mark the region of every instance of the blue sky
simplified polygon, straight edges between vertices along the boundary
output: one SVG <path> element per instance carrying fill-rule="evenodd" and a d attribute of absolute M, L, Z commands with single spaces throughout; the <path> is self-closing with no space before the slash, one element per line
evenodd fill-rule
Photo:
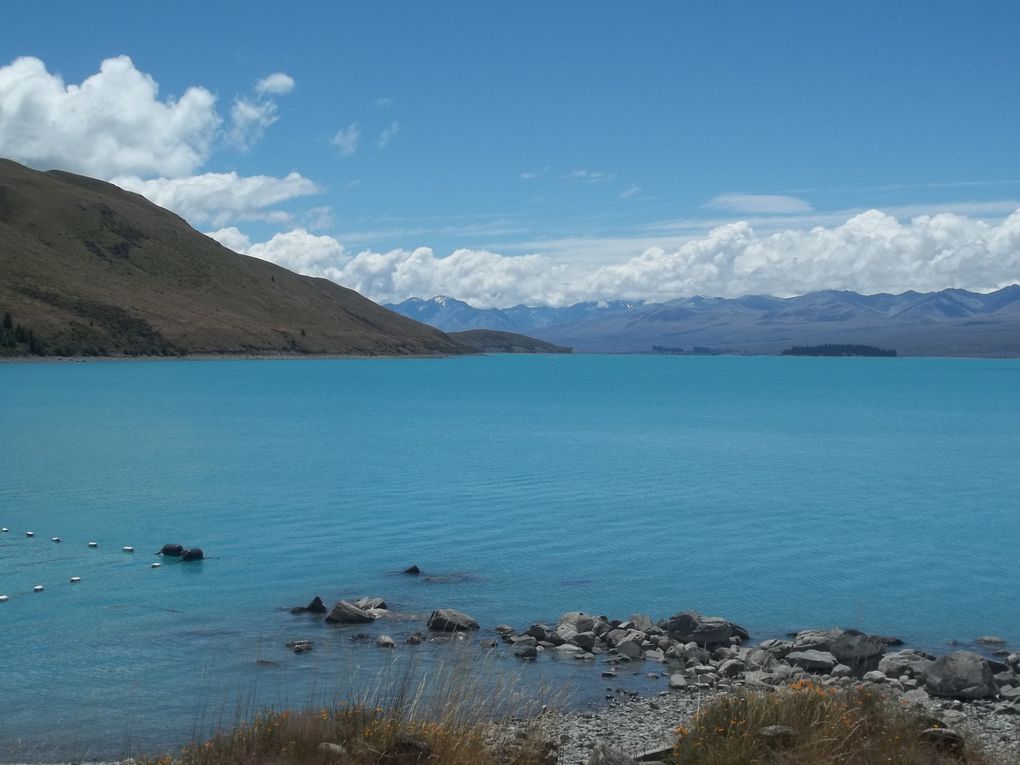
<path fill-rule="evenodd" d="M 41 168 L 62 167 L 110 179 L 146 194 L 237 250 L 345 283 L 383 301 L 433 289 L 489 305 L 629 297 L 659 299 L 685 294 L 788 293 L 827 287 L 872 291 L 959 286 L 988 290 L 1019 279 L 1020 218 L 1010 217 L 1020 204 L 1020 3 L 924 2 L 557 3 L 522 4 L 411 3 L 6 3 L 0 14 L 0 154 Z M 71 98 L 67 91 L 98 75 L 103 61 L 124 56 L 131 60 L 95 82 L 94 94 Z M 150 78 L 159 91 L 125 87 L 132 76 Z M 196 104 L 166 111 L 196 87 Z M 41 69 L 14 63 L 25 56 L 40 61 Z"/>

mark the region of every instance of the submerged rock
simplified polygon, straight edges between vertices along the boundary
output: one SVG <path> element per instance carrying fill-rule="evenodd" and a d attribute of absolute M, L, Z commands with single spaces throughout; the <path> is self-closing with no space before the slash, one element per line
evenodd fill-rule
<path fill-rule="evenodd" d="M 416 576 L 421 574 L 421 569 L 417 565 L 413 565 L 403 571 L 404 574 Z"/>

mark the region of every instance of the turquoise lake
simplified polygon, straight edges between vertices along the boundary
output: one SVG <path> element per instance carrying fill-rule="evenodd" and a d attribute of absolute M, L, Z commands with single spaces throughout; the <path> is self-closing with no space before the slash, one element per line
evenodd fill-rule
<path fill-rule="evenodd" d="M 0 364 L 0 527 L 0 592 L 10 598 L 0 606 L 0 761 L 116 757 L 175 744 L 261 704 L 309 704 L 371 681 L 385 664 L 442 662 L 450 646 L 401 646 L 392 654 L 350 638 L 356 632 L 389 633 L 399 641 L 425 624 L 413 620 L 337 630 L 287 611 L 319 594 L 326 601 L 378 594 L 396 611 L 423 615 L 438 607 L 459 608 L 479 619 L 483 638 L 500 622 L 522 627 L 577 609 L 619 618 L 643 611 L 657 619 L 687 608 L 728 617 L 761 639 L 808 627 L 846 626 L 886 634 L 938 651 L 992 633 L 1020 646 L 1020 499 L 1020 360 L 607 356 L 493 356 L 426 360 L 162 361 Z M 548 659 L 527 666 L 496 655 L 485 670 L 573 688 L 575 703 L 594 703 L 604 691 L 599 665 Z M 151 564 L 166 541 L 202 547 L 210 558 L 199 564 Z M 315 650 L 296 656 L 283 644 L 299 637 L 317 641 Z M 431 578 L 399 574 L 415 563 Z M 652 693 L 660 688 L 642 677 L 631 681 Z"/>

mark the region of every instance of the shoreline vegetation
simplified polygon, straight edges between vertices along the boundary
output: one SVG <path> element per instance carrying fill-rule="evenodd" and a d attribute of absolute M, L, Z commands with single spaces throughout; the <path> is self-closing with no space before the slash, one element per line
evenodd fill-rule
<path fill-rule="evenodd" d="M 787 356 L 815 356 L 838 357 L 858 356 L 873 357 L 894 357 L 898 355 L 896 350 L 879 348 L 874 346 L 857 344 L 823 344 L 810 346 L 794 346 L 783 350 L 780 355 Z"/>
<path fill-rule="evenodd" d="M 976 639 L 992 656 L 957 650 L 939 657 L 903 645 L 898 639 L 847 629 L 810 629 L 753 644 L 746 630 L 727 619 L 685 611 L 657 621 L 638 613 L 623 621 L 579 612 L 565 613 L 554 626 L 536 623 L 521 631 L 502 624 L 491 629 L 497 638 L 473 639 L 481 627 L 468 613 L 440 608 L 428 618 L 427 633 L 415 632 L 399 642 L 445 641 L 457 652 L 453 670 L 417 677 L 411 673 L 373 685 L 364 695 L 305 710 L 264 710 L 175 752 L 136 757 L 134 765 L 297 765 L 301 763 L 403 763 L 531 765 L 630 765 L 637 763 L 712 765 L 815 765 L 901 763 L 908 765 L 1006 765 L 1020 761 L 1020 653 L 1008 651 L 994 635 Z M 495 690 L 482 679 L 491 677 L 489 658 L 539 662 L 543 654 L 601 664 L 600 681 L 607 684 L 606 706 L 595 712 L 557 712 L 556 699 L 543 701 L 513 693 L 513 685 Z M 317 597 L 308 606 L 293 608 L 293 614 L 315 614 L 334 626 L 364 625 L 386 616 L 386 604 L 380 597 L 339 602 L 328 610 Z M 647 697 L 613 688 L 613 679 L 626 671 L 663 681 L 663 690 Z M 373 642 L 378 650 L 399 651 L 398 640 L 380 633 Z M 288 644 L 296 653 L 314 649 L 314 640 Z"/>

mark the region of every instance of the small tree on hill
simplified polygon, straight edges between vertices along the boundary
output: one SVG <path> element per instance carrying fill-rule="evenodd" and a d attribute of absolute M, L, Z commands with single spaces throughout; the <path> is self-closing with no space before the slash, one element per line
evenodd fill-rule
<path fill-rule="evenodd" d="M 10 312 L 5 312 L 2 323 L 2 328 L 8 330 L 13 329 L 13 321 Z"/>

